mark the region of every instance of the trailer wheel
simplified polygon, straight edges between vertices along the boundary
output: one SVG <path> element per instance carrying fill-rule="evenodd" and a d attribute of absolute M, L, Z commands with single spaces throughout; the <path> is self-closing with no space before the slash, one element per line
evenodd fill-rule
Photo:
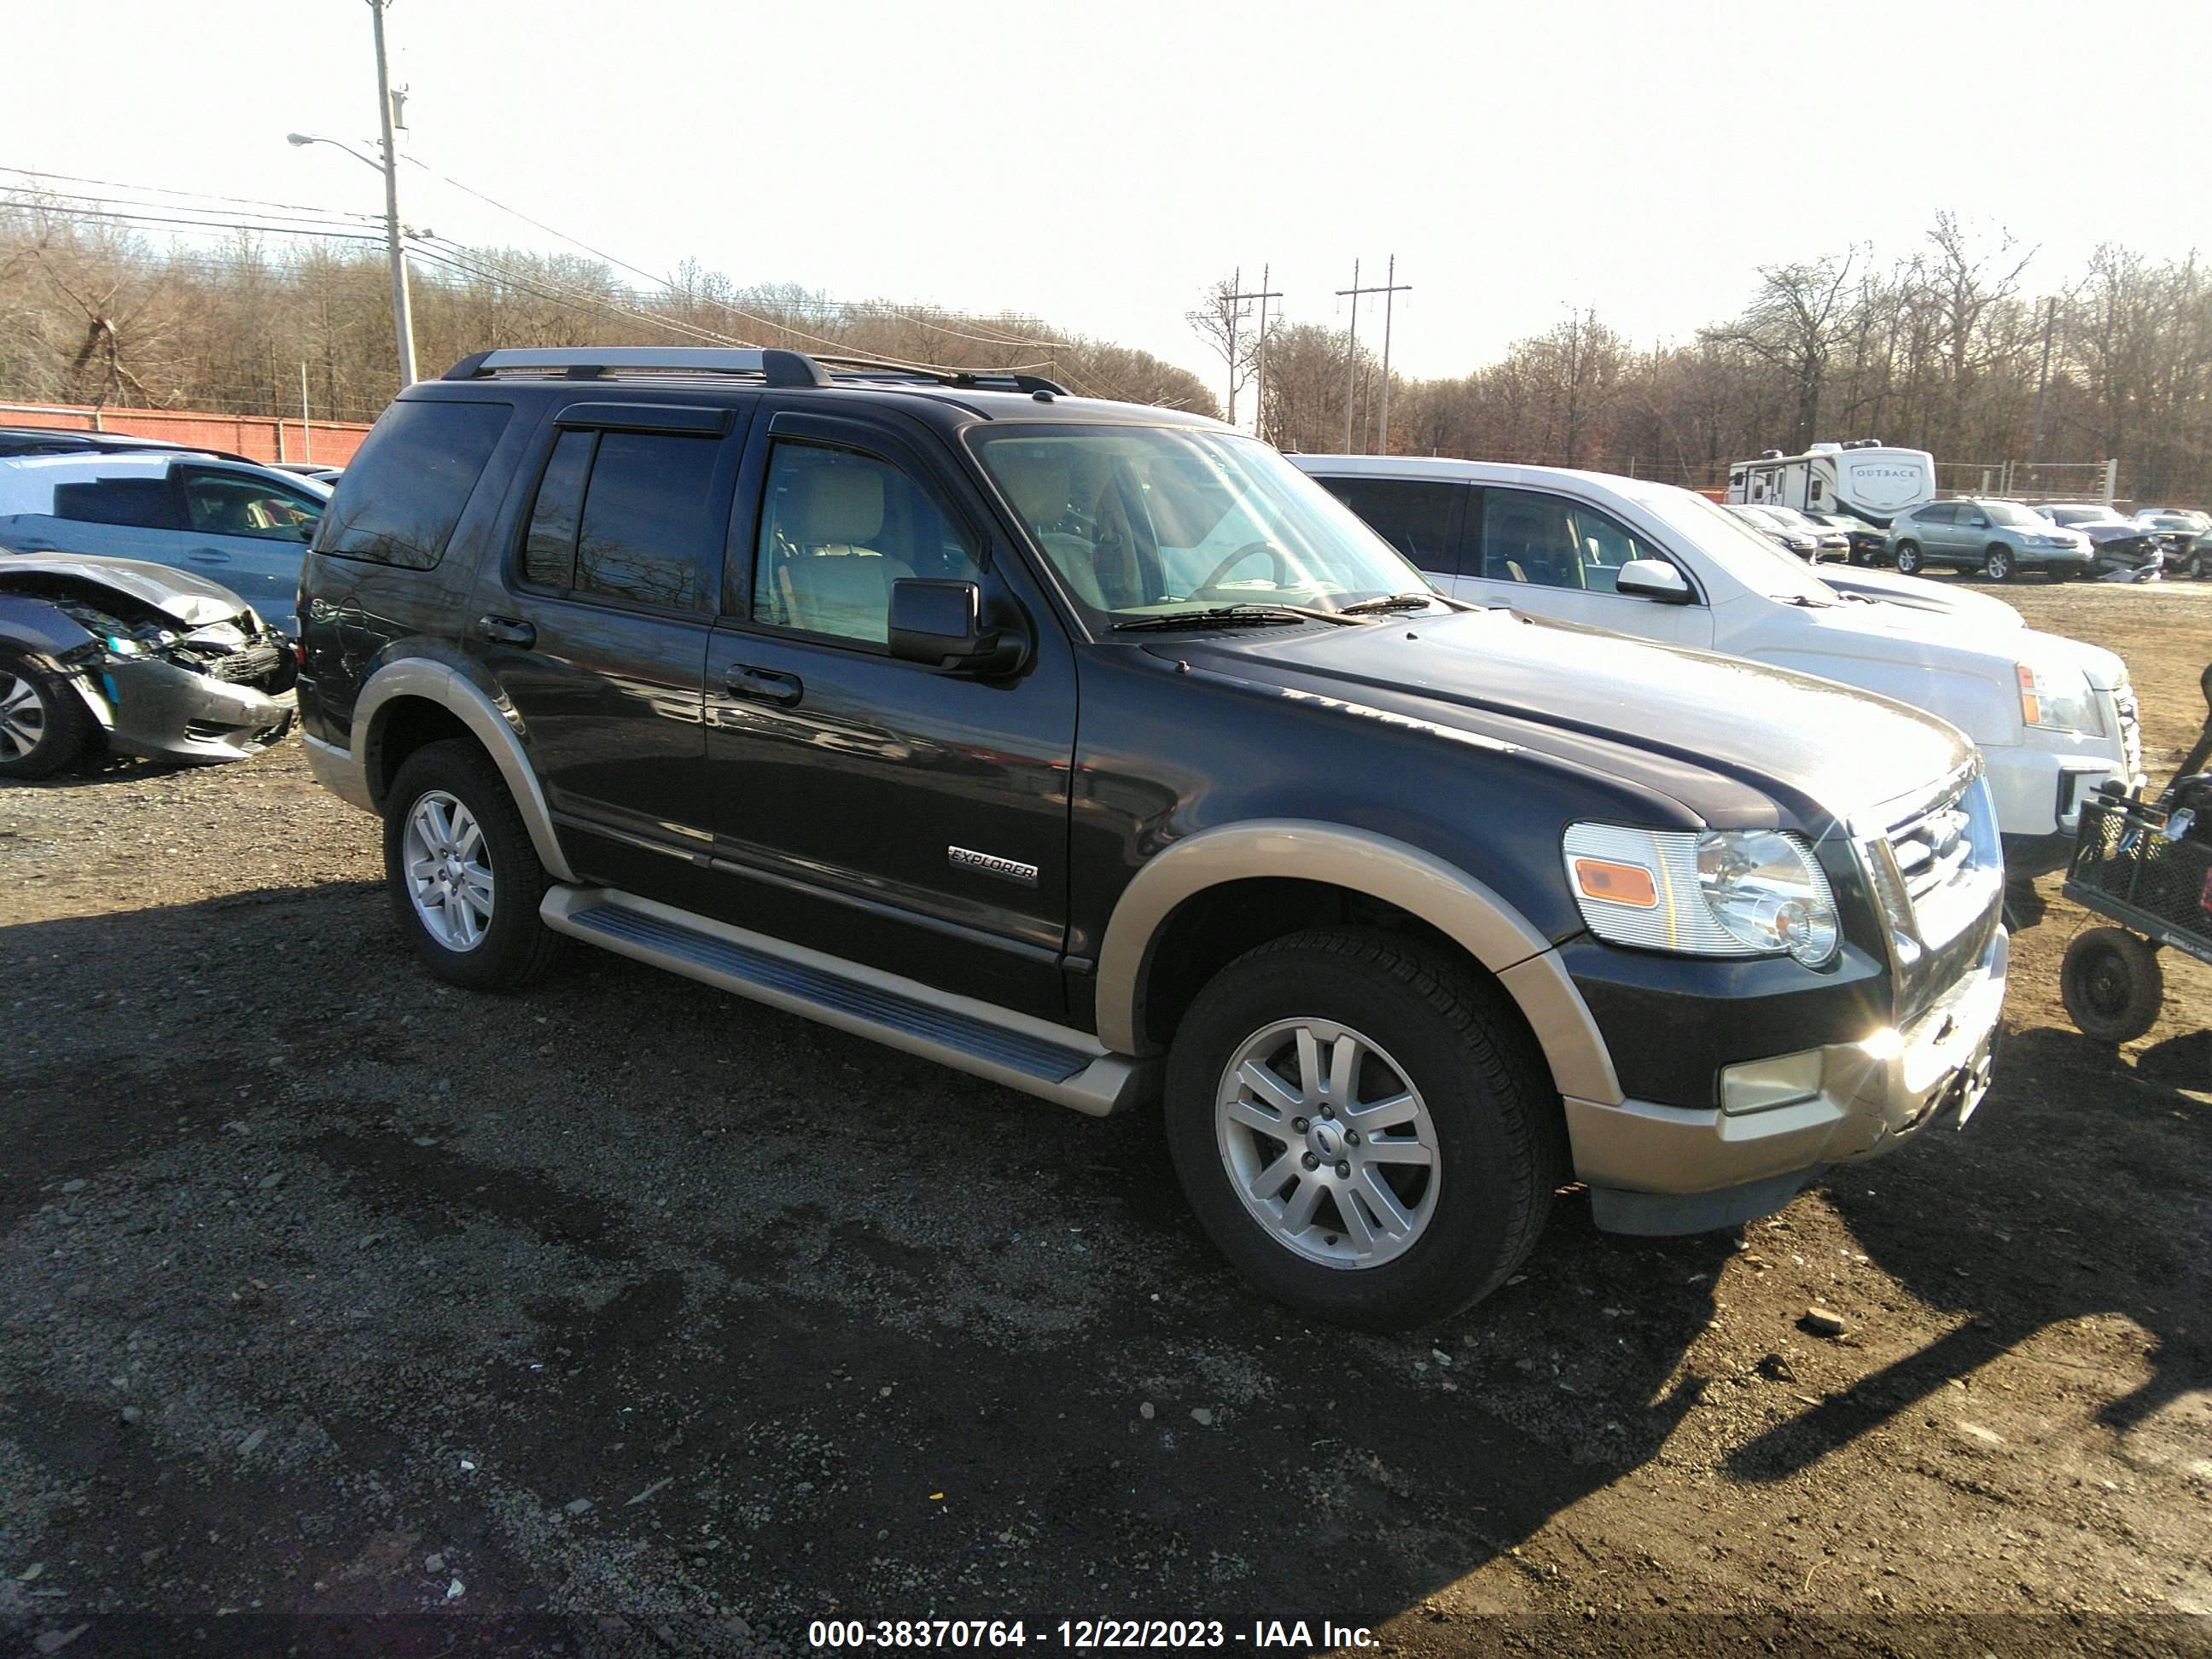
<path fill-rule="evenodd" d="M 2118 927 L 2103 927 L 2085 931 L 2069 945 L 2061 968 L 2061 993 L 2068 1013 L 2086 1036 L 2118 1045 L 2138 1038 L 2150 1030 L 2159 1018 L 2163 999 L 2162 974 L 2152 945 Z"/>

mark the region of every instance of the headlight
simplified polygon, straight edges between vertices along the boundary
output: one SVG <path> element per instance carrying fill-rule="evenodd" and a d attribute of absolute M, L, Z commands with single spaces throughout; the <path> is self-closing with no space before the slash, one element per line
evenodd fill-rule
<path fill-rule="evenodd" d="M 2084 675 L 2077 669 L 2018 662 L 2015 668 L 2023 723 L 2029 727 L 2097 736 L 2106 735 L 2101 709 Z"/>
<path fill-rule="evenodd" d="M 1570 827 L 1562 842 L 1567 875 L 1584 920 L 1596 935 L 1616 943 L 1697 955 L 1723 957 L 1789 954 L 1809 967 L 1821 967 L 1834 958 L 1841 939 L 1838 916 L 1828 882 L 1802 836 L 1775 831 L 1659 831 L 1579 823 Z"/>

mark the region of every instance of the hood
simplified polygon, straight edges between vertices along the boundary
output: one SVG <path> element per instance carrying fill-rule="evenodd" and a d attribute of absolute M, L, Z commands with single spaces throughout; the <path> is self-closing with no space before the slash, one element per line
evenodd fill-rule
<path fill-rule="evenodd" d="M 1893 604 L 1866 605 L 1845 602 L 1806 612 L 1816 634 L 1807 635 L 1808 645 L 1819 651 L 1819 635 L 1852 636 L 1855 640 L 1883 639 L 1893 642 L 1892 656 L 1931 671 L 1978 674 L 2011 695 L 2015 665 L 2021 661 L 2080 670 L 2094 686 L 2110 689 L 2127 682 L 2127 670 L 2114 653 L 2079 641 L 2027 628 L 2011 607 L 1992 600 L 2007 617 L 1993 620 L 1978 609 L 1939 611 Z M 1830 647 L 1843 654 L 1870 654 L 1863 646 L 1836 643 Z"/>
<path fill-rule="evenodd" d="M 1957 617 L 1988 626 L 2014 628 L 2025 625 L 2021 613 L 2009 604 L 1965 586 L 1885 570 L 1858 567 L 1824 567 L 1815 573 L 1824 584 L 1842 592 L 1861 594 L 1867 598 Z"/>
<path fill-rule="evenodd" d="M 1746 788 L 1789 809 L 1809 827 L 1825 814 L 1840 819 L 1936 785 L 1972 761 L 1973 746 L 1946 721 L 1897 702 L 1802 674 L 1717 653 L 1643 641 L 1503 610 L 1418 618 L 1404 624 L 1204 636 L 1166 650 L 1213 672 L 1329 696 L 1558 757 L 1668 795 L 1712 823 L 1716 813 L 1741 814 Z"/>
<path fill-rule="evenodd" d="M 247 608 L 245 602 L 228 589 L 187 572 L 148 562 L 103 556 L 52 554 L 20 554 L 0 548 L 0 578 L 11 572 L 65 577 L 105 586 L 164 613 L 188 629 L 229 621 Z"/>

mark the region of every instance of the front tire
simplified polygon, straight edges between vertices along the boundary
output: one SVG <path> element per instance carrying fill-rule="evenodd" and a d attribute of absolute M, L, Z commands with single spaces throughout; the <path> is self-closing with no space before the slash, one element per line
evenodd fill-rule
<path fill-rule="evenodd" d="M 1169 1056 L 1165 1109 L 1171 1159 L 1200 1224 L 1229 1261 L 1260 1291 L 1308 1315 L 1356 1328 L 1389 1331 L 1441 1320 L 1487 1295 L 1524 1260 L 1540 1231 L 1565 1164 L 1564 1124 L 1543 1066 L 1501 997 L 1442 952 L 1380 931 L 1333 928 L 1304 932 L 1257 947 L 1224 969 L 1199 995 L 1181 1024 Z"/>
<path fill-rule="evenodd" d="M 64 680 L 15 653 L 0 653 L 0 776 L 33 779 L 47 777 L 76 762 L 93 742 L 99 726 L 73 687 Z"/>
<path fill-rule="evenodd" d="M 2086 1036 L 2118 1045 L 2142 1036 L 2157 1022 L 2163 1001 L 2162 974 L 2152 946 L 2140 938 L 2118 927 L 2101 927 L 2084 931 L 2069 944 L 2062 963 L 2060 993 L 2068 1013 Z"/>
<path fill-rule="evenodd" d="M 1895 556 L 1895 567 L 1899 574 L 1910 575 L 1920 574 L 1923 564 L 1922 552 L 1917 544 L 1911 541 L 1904 541 L 1898 544 Z"/>
<path fill-rule="evenodd" d="M 543 975 L 556 955 L 561 939 L 543 925 L 538 908 L 550 883 L 518 810 L 492 762 L 472 742 L 453 740 L 426 745 L 406 758 L 385 800 L 385 851 L 388 889 L 395 915 L 425 964 L 441 978 L 471 989 L 495 992 L 518 989 Z"/>
<path fill-rule="evenodd" d="M 2017 573 L 2014 556 L 2010 550 L 2000 544 L 1986 549 L 1983 567 L 1984 574 L 1993 582 L 2004 583 L 2010 582 Z"/>

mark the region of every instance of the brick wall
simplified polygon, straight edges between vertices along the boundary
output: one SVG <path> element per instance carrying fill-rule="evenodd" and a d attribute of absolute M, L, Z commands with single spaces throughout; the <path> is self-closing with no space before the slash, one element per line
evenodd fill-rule
<path fill-rule="evenodd" d="M 298 420 L 184 410 L 78 407 L 0 403 L 0 425 L 102 430 L 231 453 L 262 461 L 306 461 L 339 465 L 349 461 L 370 428 L 356 422 L 314 422 L 305 429 Z"/>

